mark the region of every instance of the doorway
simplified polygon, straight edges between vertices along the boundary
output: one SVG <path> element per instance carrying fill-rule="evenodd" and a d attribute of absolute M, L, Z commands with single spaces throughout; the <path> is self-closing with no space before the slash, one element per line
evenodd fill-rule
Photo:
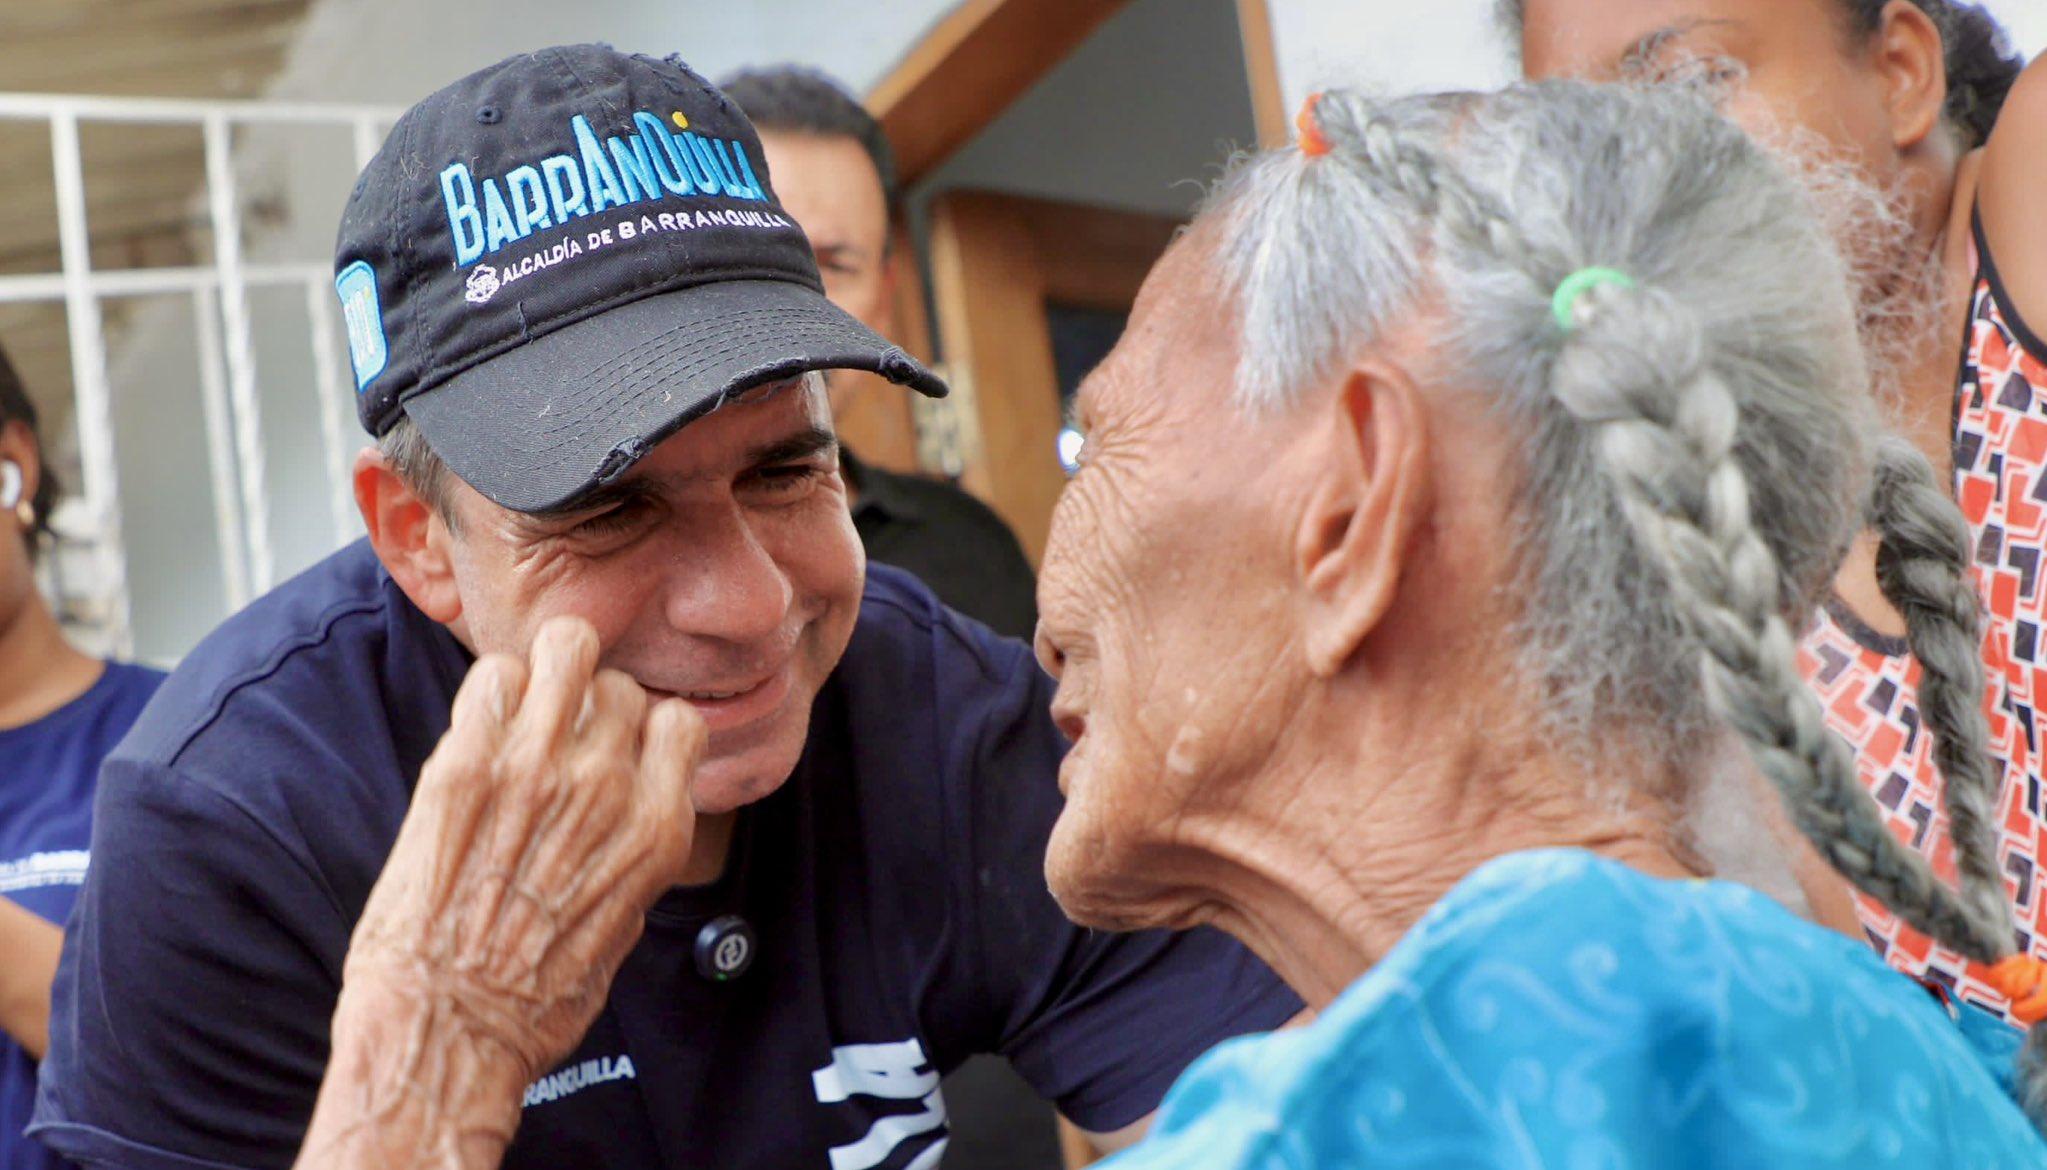
<path fill-rule="evenodd" d="M 915 451 L 918 468 L 954 479 L 993 508 L 1011 526 L 1034 566 L 1042 555 L 1052 507 L 1067 475 L 1060 456 L 1076 442 L 1066 430 L 1065 406 L 1079 380 L 1113 344 L 1144 277 L 1235 151 L 1286 140 L 1265 0 L 969 0 L 933 29 L 869 97 L 896 147 L 909 205 L 897 282 L 906 345 L 939 363 L 955 392 L 948 400 L 915 403 L 898 417 L 906 435 L 893 448 Z"/>
<path fill-rule="evenodd" d="M 1171 240 L 1181 221 L 1165 216 L 983 191 L 949 191 L 932 200 L 928 238 L 933 306 L 945 347 L 945 369 L 959 398 L 952 408 L 970 422 L 959 459 L 961 483 L 995 509 L 1017 534 L 1034 566 L 1042 555 L 1050 512 L 1065 481 L 1073 440 L 1067 431 L 1068 405 L 1079 381 L 1113 346 L 1146 274 Z"/>

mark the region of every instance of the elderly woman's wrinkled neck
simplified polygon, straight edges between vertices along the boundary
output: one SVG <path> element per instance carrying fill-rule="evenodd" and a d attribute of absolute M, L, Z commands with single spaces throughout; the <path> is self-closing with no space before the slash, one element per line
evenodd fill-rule
<path fill-rule="evenodd" d="M 1672 809 L 1651 795 L 1679 787 L 1669 776 L 1588 775 L 1578 751 L 1559 750 L 1530 706 L 1531 690 L 1501 646 L 1509 615 L 1487 611 L 1477 564 L 1485 544 L 1473 515 L 1444 515 L 1429 531 L 1394 605 L 1339 667 L 1296 688 L 1293 716 L 1247 708 L 1244 717 L 1285 719 L 1287 732 L 1263 763 L 1210 781 L 1227 798 L 1173 820 L 1173 864 L 1184 887 L 1207 891 L 1188 919 L 1214 923 L 1246 941 L 1318 1009 L 1385 955 L 1426 911 L 1463 878 L 1493 859 L 1530 848 L 1583 848 L 1661 877 L 1701 876 L 1706 868 L 1691 854 Z"/>
<path fill-rule="evenodd" d="M 1428 322 L 1416 322 L 1283 408 L 1247 409 L 1231 391 L 1238 338 L 1203 257 L 1216 228 L 1207 224 L 1174 247 L 1146 285 L 1122 343 L 1083 388 L 1079 409 L 1088 437 L 1081 470 L 1059 504 L 1042 576 L 1039 654 L 1062 681 L 1054 713 L 1076 745 L 1061 774 L 1069 798 L 1046 862 L 1053 891 L 1076 920 L 1116 928 L 1214 923 L 1245 940 L 1313 1004 L 1326 1003 L 1387 951 L 1433 902 L 1486 860 L 1536 847 L 1583 847 L 1660 875 L 1689 874 L 1671 817 L 1647 794 L 1677 790 L 1671 776 L 1594 776 L 1543 733 L 1541 688 L 1521 669 L 1514 641 L 1514 453 L 1506 425 L 1475 396 L 1435 382 Z"/>

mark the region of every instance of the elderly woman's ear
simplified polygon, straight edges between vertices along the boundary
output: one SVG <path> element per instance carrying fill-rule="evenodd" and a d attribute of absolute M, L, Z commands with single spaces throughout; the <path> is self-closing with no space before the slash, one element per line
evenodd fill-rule
<path fill-rule="evenodd" d="M 1303 639 L 1311 671 L 1325 679 L 1340 672 L 1389 610 L 1433 502 L 1427 406 L 1419 387 L 1402 366 L 1372 358 L 1349 368 L 1335 394 L 1303 409 L 1324 411 L 1325 440 L 1313 447 L 1318 465 L 1301 472 L 1315 477 L 1295 534 L 1295 568 L 1304 593 Z"/>

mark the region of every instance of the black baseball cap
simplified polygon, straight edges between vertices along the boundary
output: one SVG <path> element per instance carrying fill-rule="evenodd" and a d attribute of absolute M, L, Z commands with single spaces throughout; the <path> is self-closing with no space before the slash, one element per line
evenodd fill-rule
<path fill-rule="evenodd" d="M 685 64 L 580 44 L 515 56 L 455 82 L 407 110 L 356 183 L 338 231 L 336 270 L 362 424 L 377 437 L 408 416 L 449 469 L 497 504 L 526 513 L 559 508 L 624 472 L 663 439 L 744 389 L 816 369 L 865 369 L 934 397 L 947 391 L 931 371 L 826 300 L 808 240 L 777 203 L 755 130 L 737 107 Z"/>

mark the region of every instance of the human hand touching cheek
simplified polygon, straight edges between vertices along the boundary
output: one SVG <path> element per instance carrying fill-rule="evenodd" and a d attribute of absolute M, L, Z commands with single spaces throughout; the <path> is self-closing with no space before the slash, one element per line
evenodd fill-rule
<path fill-rule="evenodd" d="M 629 675 L 597 668 L 597 635 L 580 619 L 555 619 L 541 628 L 527 660 L 495 654 L 477 661 L 455 700 L 451 727 L 422 771 L 410 810 L 352 938 L 332 1031 L 332 1054 L 299 1167 L 495 1167 L 514 1134 L 523 1087 L 571 1051 L 601 1008 L 616 971 L 641 934 L 646 909 L 681 878 L 695 832 L 690 787 L 706 738 L 700 716 L 677 698 L 653 705 Z"/>

